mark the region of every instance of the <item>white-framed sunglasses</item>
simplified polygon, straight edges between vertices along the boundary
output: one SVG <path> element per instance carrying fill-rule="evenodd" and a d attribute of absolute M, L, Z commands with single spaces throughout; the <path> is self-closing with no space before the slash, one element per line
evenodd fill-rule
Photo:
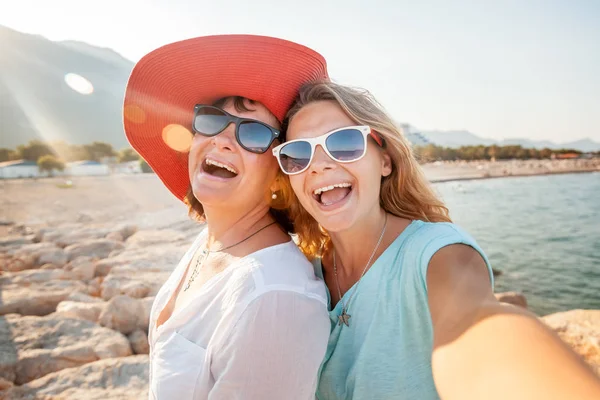
<path fill-rule="evenodd" d="M 280 167 L 283 172 L 288 175 L 294 175 L 304 172 L 311 164 L 317 145 L 320 145 L 329 157 L 335 161 L 341 163 L 349 163 L 357 161 L 365 156 L 367 148 L 367 139 L 370 135 L 380 147 L 384 147 L 384 141 L 382 137 L 368 126 L 350 126 L 334 130 L 314 138 L 299 139 L 290 141 L 277 146 L 273 150 L 273 154 L 277 159 Z"/>

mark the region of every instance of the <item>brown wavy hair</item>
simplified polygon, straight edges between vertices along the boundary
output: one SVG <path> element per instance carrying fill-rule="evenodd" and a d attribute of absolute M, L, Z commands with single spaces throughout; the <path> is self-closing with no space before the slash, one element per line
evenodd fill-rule
<path fill-rule="evenodd" d="M 280 189 L 276 193 L 278 198 L 274 199 L 269 198 L 265 200 L 270 204 L 270 208 L 269 212 L 278 224 L 289 233 L 295 233 L 294 226 L 291 219 L 288 206 L 291 202 L 294 195 L 292 190 L 283 173 L 279 171 L 275 179 L 280 183 L 279 185 Z M 194 220 L 201 222 L 206 222 L 204 210 L 202 205 L 194 195 L 190 182 L 187 193 L 183 200 L 188 208 L 188 215 Z M 227 103 L 231 101 L 238 112 L 244 112 L 251 111 L 246 104 L 254 104 L 256 101 L 239 96 L 232 96 L 219 99 L 213 103 L 213 106 L 221 108 Z M 283 136 L 281 140 L 285 140 Z"/>
<path fill-rule="evenodd" d="M 431 222 L 451 222 L 447 208 L 434 192 L 417 161 L 410 144 L 392 119 L 370 93 L 363 89 L 346 86 L 327 81 L 308 83 L 300 89 L 298 97 L 286 116 L 282 130 L 286 131 L 293 118 L 304 106 L 317 101 L 335 101 L 356 124 L 369 126 L 381 135 L 385 142 L 385 149 L 392 161 L 392 173 L 381 180 L 380 201 L 381 207 L 390 214 L 403 218 Z M 307 257 L 312 258 L 320 255 L 330 245 L 330 239 L 327 233 L 301 205 L 294 194 L 290 199 L 289 210 L 298 238 L 299 247 Z M 286 179 L 288 186 L 290 179 Z"/>

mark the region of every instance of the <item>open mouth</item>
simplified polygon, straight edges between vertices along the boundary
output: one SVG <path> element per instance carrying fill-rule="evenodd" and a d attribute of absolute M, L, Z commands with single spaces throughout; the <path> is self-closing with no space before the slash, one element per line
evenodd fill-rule
<path fill-rule="evenodd" d="M 207 157 L 202 164 L 202 170 L 209 175 L 222 178 L 229 179 L 236 177 L 238 173 L 232 166 L 213 160 Z"/>
<path fill-rule="evenodd" d="M 313 197 L 316 201 L 325 206 L 329 206 L 338 203 L 343 200 L 349 196 L 353 189 L 350 183 L 345 182 L 327 186 L 319 188 L 313 191 Z"/>

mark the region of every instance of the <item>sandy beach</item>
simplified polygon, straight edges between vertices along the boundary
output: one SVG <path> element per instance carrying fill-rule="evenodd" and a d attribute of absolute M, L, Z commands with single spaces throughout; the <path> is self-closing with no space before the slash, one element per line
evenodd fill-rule
<path fill-rule="evenodd" d="M 499 161 L 450 161 L 429 163 L 422 165 L 426 175 L 432 182 L 439 182 L 461 180 L 496 178 L 515 176 L 529 176 L 555 174 L 589 172 L 600 171 L 600 158 L 594 159 L 554 160 L 521 160 Z"/>

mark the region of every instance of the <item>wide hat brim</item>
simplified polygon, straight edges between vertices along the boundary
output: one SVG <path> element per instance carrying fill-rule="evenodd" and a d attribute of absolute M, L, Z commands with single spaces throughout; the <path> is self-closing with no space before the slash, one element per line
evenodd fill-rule
<path fill-rule="evenodd" d="M 182 201 L 189 189 L 188 166 L 188 153 L 192 138 L 191 128 L 193 116 L 193 109 L 196 104 L 210 104 L 221 98 L 229 96 L 241 96 L 263 103 L 281 122 L 291 106 L 301 86 L 305 83 L 328 78 L 326 61 L 320 54 L 302 45 L 277 38 L 252 35 L 221 35 L 194 38 L 172 43 L 159 48 L 144 56 L 135 66 L 131 74 L 126 88 L 123 111 L 125 133 L 132 147 L 141 155 L 170 191 Z"/>

